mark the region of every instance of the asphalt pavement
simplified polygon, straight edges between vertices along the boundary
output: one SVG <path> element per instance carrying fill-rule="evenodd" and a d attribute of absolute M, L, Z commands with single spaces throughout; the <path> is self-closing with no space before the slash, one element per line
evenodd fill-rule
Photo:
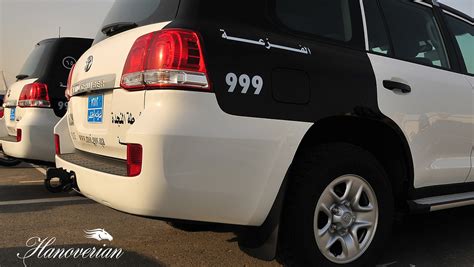
<path fill-rule="evenodd" d="M 190 232 L 177 229 L 161 221 L 125 214 L 103 206 L 74 193 L 52 194 L 45 190 L 43 183 L 45 167 L 23 164 L 14 168 L 0 168 L 0 267 L 17 266 L 253 266 L 282 266 L 278 261 L 266 262 L 248 256 L 239 249 L 235 232 L 237 228 L 232 226 L 214 225 L 204 227 L 199 231 Z M 393 239 L 387 241 L 387 249 L 379 262 L 381 266 L 474 266 L 474 207 L 468 207 L 428 214 L 408 216 L 395 225 Z M 120 257 L 95 257 L 83 254 L 77 258 L 53 258 L 49 257 L 62 249 L 71 253 L 95 250 L 105 252 L 100 256 L 120 255 Z M 113 239 L 98 240 L 85 237 L 85 230 L 98 230 L 103 228 Z"/>

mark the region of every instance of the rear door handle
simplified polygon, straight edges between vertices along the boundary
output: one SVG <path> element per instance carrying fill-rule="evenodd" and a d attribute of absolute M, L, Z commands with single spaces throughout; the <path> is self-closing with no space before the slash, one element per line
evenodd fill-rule
<path fill-rule="evenodd" d="M 388 80 L 384 80 L 383 82 L 383 86 L 387 89 L 393 91 L 398 90 L 402 92 L 403 93 L 409 93 L 412 91 L 411 87 L 407 84 L 399 82 Z"/>

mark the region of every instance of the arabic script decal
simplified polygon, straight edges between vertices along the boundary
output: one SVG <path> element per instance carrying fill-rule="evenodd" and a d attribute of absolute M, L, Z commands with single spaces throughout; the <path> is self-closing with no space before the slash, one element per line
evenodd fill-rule
<path fill-rule="evenodd" d="M 310 48 L 299 45 L 300 48 L 295 48 L 271 43 L 268 38 L 263 39 L 259 39 L 258 41 L 254 40 L 237 37 L 229 36 L 224 29 L 219 29 L 222 33 L 222 38 L 227 40 L 245 43 L 261 46 L 266 47 L 264 48 L 269 49 L 273 48 L 294 52 L 309 55 L 311 55 L 311 51 Z"/>

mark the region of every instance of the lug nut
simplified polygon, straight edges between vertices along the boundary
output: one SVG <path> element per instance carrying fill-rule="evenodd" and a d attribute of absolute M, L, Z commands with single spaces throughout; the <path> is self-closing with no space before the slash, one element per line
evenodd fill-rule
<path fill-rule="evenodd" d="M 340 212 L 339 208 L 334 208 L 330 211 L 334 214 L 335 214 L 335 215 L 340 213 Z"/>

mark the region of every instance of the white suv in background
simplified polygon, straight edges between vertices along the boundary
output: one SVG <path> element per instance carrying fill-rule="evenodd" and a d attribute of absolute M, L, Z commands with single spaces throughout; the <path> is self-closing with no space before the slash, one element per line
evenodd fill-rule
<path fill-rule="evenodd" d="M 93 45 L 78 61 L 68 84 L 68 93 L 72 96 L 67 114 L 55 127 L 58 169 L 49 170 L 48 180 L 55 174 L 73 183 L 87 197 L 120 211 L 150 217 L 244 225 L 249 234 L 242 234 L 241 245 L 248 253 L 264 259 L 273 259 L 278 244 L 288 260 L 304 266 L 373 266 L 390 233 L 394 212 L 432 211 L 474 204 L 474 174 L 472 170 L 474 134 L 474 111 L 473 18 L 432 0 L 315 0 L 217 1 L 193 0 L 130 1 L 120 0 L 115 3 Z"/>
<path fill-rule="evenodd" d="M 6 136 L 7 134 L 6 126 L 4 122 L 4 109 L 3 105 L 5 96 L 6 95 L 0 94 L 0 136 Z"/>
<path fill-rule="evenodd" d="M 38 43 L 26 61 L 20 73 L 17 77 L 17 82 L 11 85 L 7 93 L 4 105 L 4 121 L 8 132 L 0 137 L 4 153 L 11 157 L 26 160 L 50 162 L 54 162 L 55 151 L 54 146 L 53 129 L 61 117 L 67 112 L 67 100 L 64 94 L 68 75 L 71 68 L 86 49 L 90 48 L 92 40 L 79 38 L 58 38 L 44 40 Z"/>
<path fill-rule="evenodd" d="M 1 147 L 2 142 L 0 139 L 0 166 L 13 166 L 17 165 L 22 162 L 18 160 L 7 156 L 3 153 L 3 151 Z M 7 129 L 4 120 L 4 109 L 3 107 L 4 95 L 0 95 L 0 137 L 3 136 L 7 136 Z"/>

